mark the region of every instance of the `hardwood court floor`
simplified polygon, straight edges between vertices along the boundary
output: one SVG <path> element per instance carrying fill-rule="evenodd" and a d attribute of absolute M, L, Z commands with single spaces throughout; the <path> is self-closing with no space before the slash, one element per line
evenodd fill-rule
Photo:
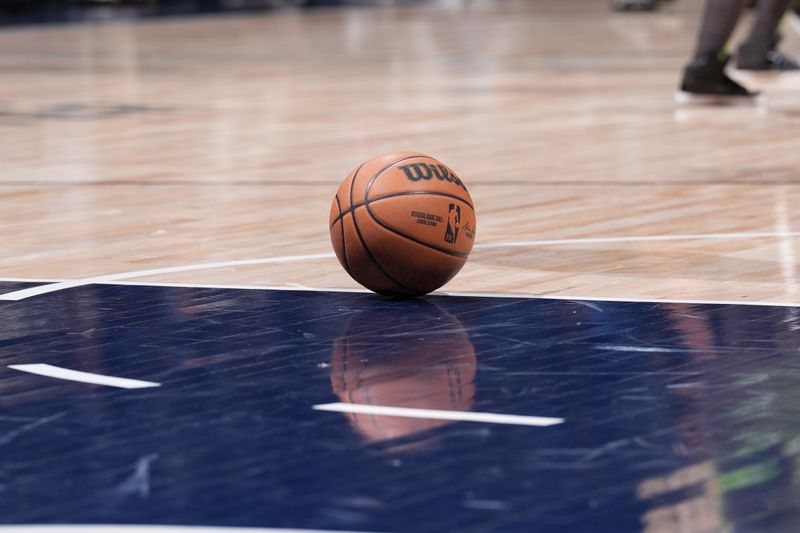
<path fill-rule="evenodd" d="M 800 98 L 798 78 L 763 76 L 749 82 L 768 91 L 767 105 L 747 108 L 681 108 L 671 101 L 680 70 L 693 45 L 701 1 L 680 0 L 672 11 L 650 15 L 612 15 L 603 1 L 452 2 L 393 8 L 358 7 L 312 11 L 0 30 L 0 228 L 0 278 L 80 278 L 146 269 L 331 252 L 327 230 L 328 206 L 341 178 L 362 160 L 386 151 L 415 150 L 436 156 L 460 171 L 478 208 L 478 245 L 464 270 L 445 291 L 516 292 L 595 297 L 799 301 L 796 267 Z M 356 287 L 331 256 L 139 277 L 143 281 L 348 288 Z M 787 31 L 786 51 L 800 53 L 800 38 Z"/>

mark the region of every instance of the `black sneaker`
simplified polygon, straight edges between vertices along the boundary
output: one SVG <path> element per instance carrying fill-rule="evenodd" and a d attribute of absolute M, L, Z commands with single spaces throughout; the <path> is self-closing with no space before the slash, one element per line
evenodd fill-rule
<path fill-rule="evenodd" d="M 793 71 L 800 70 L 800 65 L 795 61 L 787 56 L 776 50 L 777 40 L 772 45 L 767 47 L 758 44 L 746 43 L 742 44 L 738 50 L 737 57 L 737 69 L 743 70 L 762 71 Z"/>
<path fill-rule="evenodd" d="M 725 67 L 729 58 L 721 59 L 714 57 L 704 56 L 696 59 L 685 68 L 682 84 L 676 98 L 679 102 L 704 101 L 711 103 L 727 103 L 754 102 L 759 93 L 750 91 L 725 74 Z"/>
<path fill-rule="evenodd" d="M 656 11 L 659 6 L 658 0 L 615 0 L 612 4 L 612 10 L 618 12 L 649 12 Z"/>

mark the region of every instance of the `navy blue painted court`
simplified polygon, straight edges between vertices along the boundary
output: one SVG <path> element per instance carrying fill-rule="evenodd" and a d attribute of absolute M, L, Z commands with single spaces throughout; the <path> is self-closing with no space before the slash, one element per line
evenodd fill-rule
<path fill-rule="evenodd" d="M 800 346 L 798 308 L 789 307 L 593 302 L 519 298 L 436 297 L 400 302 L 366 294 L 107 285 L 91 285 L 15 302 L 0 302 L 3 406 L 0 422 L 0 523 L 52 523 L 182 524 L 371 531 L 655 531 L 688 513 L 707 518 L 709 530 L 794 531 L 800 515 Z M 313 410 L 315 405 L 332 403 L 373 405 L 564 418 L 563 424 L 541 427 L 391 417 Z M 20 372 L 7 366 L 37 363 L 159 383 L 161 387 L 131 390 L 59 380 Z M 0 293 L 26 287 L 22 284 L 0 283 Z"/>

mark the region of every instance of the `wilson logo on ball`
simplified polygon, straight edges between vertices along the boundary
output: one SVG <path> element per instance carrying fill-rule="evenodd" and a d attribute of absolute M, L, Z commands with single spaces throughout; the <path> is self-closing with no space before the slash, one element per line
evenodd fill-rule
<path fill-rule="evenodd" d="M 350 172 L 341 184 L 331 204 L 329 223 L 331 242 L 338 260 L 353 279 L 370 290 L 392 297 L 415 297 L 435 291 L 456 275 L 465 263 L 473 246 L 475 221 L 475 213 L 471 197 L 461 181 L 449 167 L 434 158 L 414 152 L 396 152 L 375 157 L 363 163 Z"/>
<path fill-rule="evenodd" d="M 455 243 L 458 237 L 461 220 L 461 211 L 460 206 L 450 203 L 449 208 L 448 221 L 444 240 L 448 243 Z"/>
<path fill-rule="evenodd" d="M 409 181 L 415 182 L 423 180 L 428 181 L 432 180 L 434 177 L 438 180 L 456 184 L 466 191 L 466 188 L 458 177 L 452 173 L 444 165 L 429 165 L 425 163 L 415 163 L 411 164 L 399 166 Z"/>

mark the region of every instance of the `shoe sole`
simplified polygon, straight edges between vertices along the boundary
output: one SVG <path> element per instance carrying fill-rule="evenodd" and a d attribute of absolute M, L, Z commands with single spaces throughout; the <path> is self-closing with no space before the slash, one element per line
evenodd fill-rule
<path fill-rule="evenodd" d="M 758 94 L 750 96 L 736 96 L 714 95 L 690 93 L 685 91 L 677 91 L 674 96 L 676 103 L 684 105 L 697 105 L 727 107 L 740 106 L 755 106 L 763 104 L 766 100 L 764 94 Z"/>
<path fill-rule="evenodd" d="M 773 73 L 777 74 L 788 73 L 795 73 L 800 72 L 800 68 L 774 68 L 767 66 L 764 67 L 760 66 L 750 66 L 744 65 L 744 66 L 737 64 L 734 68 L 738 71 L 746 72 L 765 73 Z"/>

